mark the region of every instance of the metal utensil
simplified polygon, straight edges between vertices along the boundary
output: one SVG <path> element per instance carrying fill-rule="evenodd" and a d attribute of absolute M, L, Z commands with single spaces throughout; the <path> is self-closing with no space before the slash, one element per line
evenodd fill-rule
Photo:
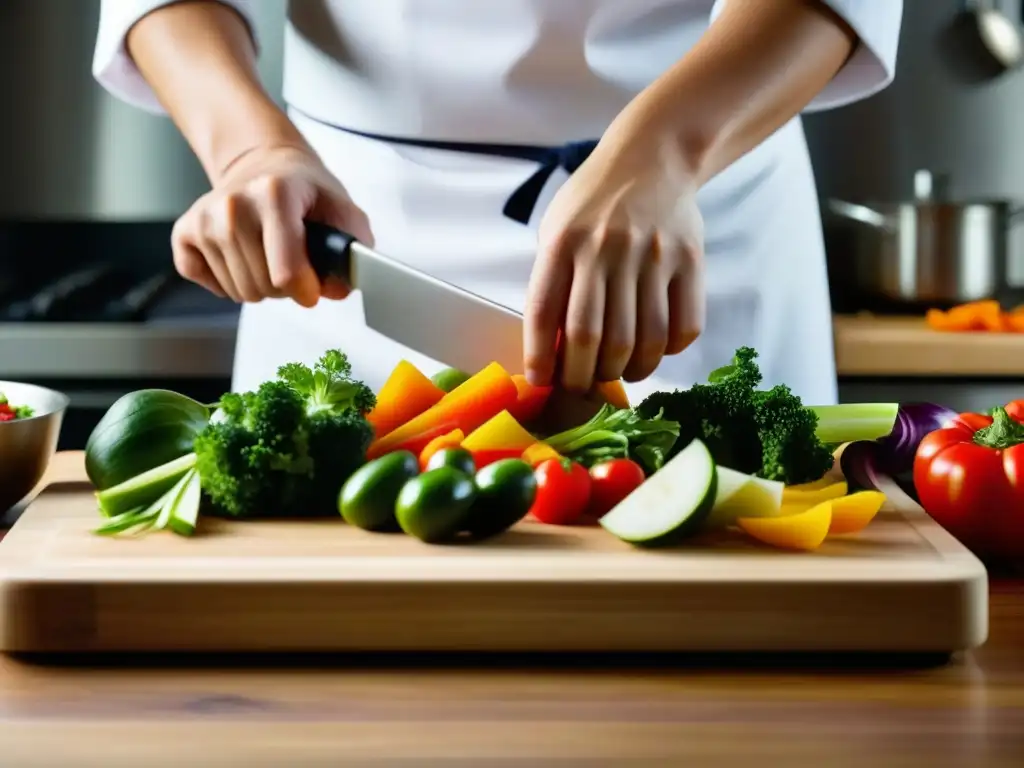
<path fill-rule="evenodd" d="M 346 233 L 314 222 L 306 222 L 307 253 L 313 267 L 320 277 L 335 276 L 363 294 L 365 319 L 370 328 L 441 363 L 474 373 L 492 362 L 498 362 L 510 373 L 521 373 L 523 369 L 523 316 L 518 312 L 415 269 L 375 251 Z"/>
<path fill-rule="evenodd" d="M 947 198 L 945 176 L 934 177 L 927 169 L 915 173 L 913 201 L 867 205 L 833 199 L 827 200 L 827 210 L 836 216 L 865 225 L 878 236 L 867 238 L 854 254 L 855 263 L 852 276 L 861 292 L 890 301 L 944 305 L 997 297 L 1007 288 L 1008 232 L 1024 211 L 1005 200 L 973 200 L 954 202 Z"/>
<path fill-rule="evenodd" d="M 995 78 L 1024 64 L 1024 31 L 1019 24 L 1000 8 L 998 0 L 964 0 L 961 9 L 944 31 L 940 44 L 954 72 L 969 81 L 979 81 Z"/>
<path fill-rule="evenodd" d="M 26 497 L 42 478 L 56 450 L 65 413 L 70 399 L 60 392 L 39 386 L 14 381 L 0 381 L 0 390 L 13 405 L 33 407 L 33 417 L 0 423 L 0 516 Z"/>

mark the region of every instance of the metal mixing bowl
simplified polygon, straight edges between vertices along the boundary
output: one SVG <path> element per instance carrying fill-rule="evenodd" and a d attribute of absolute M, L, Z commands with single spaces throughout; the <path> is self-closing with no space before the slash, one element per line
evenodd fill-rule
<path fill-rule="evenodd" d="M 42 478 L 56 450 L 65 413 L 70 399 L 61 392 L 30 384 L 0 380 L 0 393 L 4 394 L 11 405 L 28 406 L 35 410 L 32 417 L 0 423 L 0 514 L 9 509 L 27 496 Z"/>

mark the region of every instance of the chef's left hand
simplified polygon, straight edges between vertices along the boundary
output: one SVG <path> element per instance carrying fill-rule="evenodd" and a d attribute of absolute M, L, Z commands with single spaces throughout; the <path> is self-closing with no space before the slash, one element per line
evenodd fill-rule
<path fill-rule="evenodd" d="M 530 279 L 525 314 L 525 363 L 528 380 L 535 385 L 552 384 L 561 360 L 561 385 L 572 391 L 588 391 L 595 381 L 640 381 L 652 373 L 665 355 L 679 354 L 697 338 L 703 328 L 705 305 L 703 274 L 703 221 L 695 202 L 696 182 L 679 164 L 650 150 L 618 147 L 608 138 L 559 190 L 546 212 L 540 227 L 538 256 Z M 563 329 L 562 349 L 557 349 L 559 329 Z"/>

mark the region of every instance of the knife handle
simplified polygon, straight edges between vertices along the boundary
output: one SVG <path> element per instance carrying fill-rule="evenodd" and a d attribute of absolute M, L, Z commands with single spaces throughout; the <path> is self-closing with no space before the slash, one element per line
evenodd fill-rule
<path fill-rule="evenodd" d="M 352 235 L 321 223 L 305 220 L 307 254 L 311 265 L 318 276 L 322 280 L 328 277 L 336 277 L 351 286 L 352 280 L 352 268 L 351 249 L 356 240 Z"/>

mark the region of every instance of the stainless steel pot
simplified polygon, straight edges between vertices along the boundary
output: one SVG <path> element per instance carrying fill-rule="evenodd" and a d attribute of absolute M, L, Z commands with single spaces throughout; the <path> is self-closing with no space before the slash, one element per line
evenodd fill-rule
<path fill-rule="evenodd" d="M 1005 200 L 973 200 L 954 202 L 945 196 L 945 179 L 922 169 L 914 177 L 914 200 L 880 205 L 866 205 L 831 199 L 827 203 L 827 211 L 844 219 L 856 222 L 872 230 L 873 236 L 860 239 L 853 253 L 854 263 L 852 273 L 858 292 L 889 301 L 943 305 L 1000 297 L 1007 287 L 1008 237 L 1010 227 L 1024 215 L 1024 210 Z"/>

